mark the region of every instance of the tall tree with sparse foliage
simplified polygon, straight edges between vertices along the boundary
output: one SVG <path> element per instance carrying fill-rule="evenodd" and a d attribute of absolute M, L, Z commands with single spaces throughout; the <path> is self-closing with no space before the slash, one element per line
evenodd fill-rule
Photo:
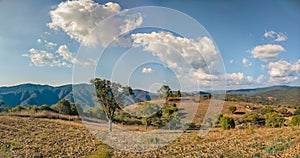
<path fill-rule="evenodd" d="M 112 123 L 116 110 L 120 109 L 120 107 L 123 107 L 125 103 L 124 101 L 126 96 L 129 96 L 131 92 L 127 90 L 132 89 L 127 87 L 122 87 L 120 84 L 112 82 L 108 80 L 98 78 L 94 78 L 96 79 L 91 80 L 91 84 L 95 86 L 96 91 L 94 95 L 98 98 L 97 99 L 101 106 L 109 122 L 109 131 L 112 131 Z"/>
<path fill-rule="evenodd" d="M 162 98 L 168 99 L 168 96 L 169 98 L 172 94 L 170 87 L 166 85 L 163 85 L 158 91 L 158 92 Z"/>

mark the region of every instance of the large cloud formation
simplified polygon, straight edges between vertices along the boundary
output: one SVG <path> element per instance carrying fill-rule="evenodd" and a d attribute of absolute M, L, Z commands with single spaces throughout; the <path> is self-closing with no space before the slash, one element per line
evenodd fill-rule
<path fill-rule="evenodd" d="M 48 25 L 50 29 L 61 30 L 66 33 L 71 38 L 78 41 L 85 46 L 101 45 L 104 46 L 108 45 L 112 40 L 116 40 L 119 35 L 130 31 L 141 25 L 143 20 L 140 14 L 126 14 L 116 15 L 122 12 L 122 10 L 119 4 L 110 2 L 102 5 L 91 0 L 79 0 L 77 1 L 71 1 L 61 2 L 54 10 L 50 11 L 51 22 Z M 60 66 L 71 67 L 74 63 L 87 66 L 92 66 L 96 64 L 94 60 L 90 59 L 83 61 L 75 58 L 75 54 L 70 51 L 66 44 L 59 45 L 55 43 L 46 40 L 38 39 L 37 41 L 39 44 L 43 42 L 45 43 L 45 50 L 38 50 L 34 48 L 30 49 L 28 54 L 22 55 L 31 58 L 31 63 L 36 66 L 43 66 L 60 67 Z M 105 25 L 101 25 L 103 21 L 108 18 Z M 58 47 L 56 52 L 54 47 Z"/>
<path fill-rule="evenodd" d="M 156 56 L 169 67 L 176 70 L 180 76 L 190 76 L 190 78 L 203 79 L 209 80 L 217 73 L 214 68 L 218 52 L 212 40 L 208 37 L 204 37 L 198 40 L 186 39 L 188 38 L 174 36 L 172 33 L 166 32 L 153 32 L 151 33 L 142 33 L 132 34 L 131 37 L 133 41 L 133 46 L 137 47 L 142 46 L 144 50 L 152 53 L 152 55 Z"/>
<path fill-rule="evenodd" d="M 250 76 L 245 76 L 242 72 L 227 74 L 221 73 L 217 67 L 217 63 L 220 62 L 218 58 L 218 51 L 212 40 L 208 37 L 203 37 L 197 40 L 180 37 L 176 36 L 171 33 L 167 32 L 154 32 L 150 33 L 142 33 L 132 34 L 131 37 L 133 41 L 133 46 L 137 47 L 142 46 L 144 50 L 152 53 L 152 55 L 156 56 L 162 61 L 169 67 L 178 72 L 177 76 L 184 82 L 187 84 L 194 86 L 197 81 L 199 81 L 200 86 L 205 86 L 203 87 L 211 86 L 212 81 L 218 81 L 214 84 L 226 81 L 227 80 L 229 86 L 238 85 L 256 84 L 262 78 L 254 79 Z"/>
<path fill-rule="evenodd" d="M 143 21 L 141 15 L 119 15 L 111 18 L 107 21 L 104 22 L 109 24 L 101 26 L 100 30 L 93 31 L 96 27 L 100 25 L 107 18 L 116 15 L 122 11 L 120 5 L 116 3 L 109 2 L 103 5 L 98 3 L 96 3 L 91 0 L 81 0 L 79 1 L 68 1 L 60 3 L 56 9 L 50 12 L 52 22 L 49 23 L 48 26 L 53 29 L 61 29 L 68 34 L 71 38 L 76 40 L 86 46 L 101 44 L 105 46 L 112 40 L 116 39 L 119 34 L 125 33 L 139 26 Z"/>

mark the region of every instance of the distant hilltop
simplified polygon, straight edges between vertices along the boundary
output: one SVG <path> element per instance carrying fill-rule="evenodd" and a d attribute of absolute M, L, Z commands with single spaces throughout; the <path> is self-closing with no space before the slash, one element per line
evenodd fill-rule
<path fill-rule="evenodd" d="M 69 84 L 60 86 L 54 86 L 35 84 L 27 83 L 29 84 L 22 84 L 14 86 L 0 87 L 0 101 L 5 102 L 4 106 L 11 106 L 22 105 L 26 106 L 31 105 L 37 105 L 39 106 L 44 104 L 51 105 L 55 104 L 62 99 L 66 99 L 73 103 L 74 103 L 74 95 L 77 100 L 75 101 L 83 106 L 95 106 L 94 100 L 96 100 L 91 93 L 94 91 L 94 87 L 88 84 L 79 84 L 73 85 Z M 254 98 L 263 98 L 268 99 L 272 98 L 274 100 L 278 103 L 284 105 L 293 105 L 300 104 L 300 87 L 294 87 L 283 85 L 278 86 L 273 86 L 269 87 L 248 89 L 230 90 L 227 91 L 227 96 L 236 98 L 245 99 L 251 102 L 258 101 Z M 144 90 L 138 89 L 134 90 L 134 97 L 136 102 L 152 100 L 157 94 L 153 93 Z M 208 94 L 208 92 L 199 91 L 201 92 L 182 92 L 183 95 L 196 94 Z M 73 92 L 72 93 L 72 88 L 75 88 Z"/>

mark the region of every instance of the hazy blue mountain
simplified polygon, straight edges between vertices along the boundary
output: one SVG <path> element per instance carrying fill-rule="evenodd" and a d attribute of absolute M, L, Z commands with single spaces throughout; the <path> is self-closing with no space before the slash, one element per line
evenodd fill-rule
<path fill-rule="evenodd" d="M 31 105 L 37 105 L 39 106 L 43 104 L 53 105 L 63 98 L 68 100 L 74 104 L 74 98 L 77 104 L 84 106 L 88 106 L 92 107 L 95 106 L 95 98 L 92 94 L 94 91 L 94 87 L 90 85 L 86 84 L 82 84 L 72 85 L 70 84 L 56 87 L 47 85 L 31 84 L 21 84 L 21 85 L 6 87 L 0 87 L 0 101 L 4 101 L 6 106 L 11 105 L 9 106 L 24 105 L 24 106 Z M 252 100 L 256 101 L 265 100 L 269 98 L 269 97 L 273 97 L 276 103 L 287 105 L 293 103 L 293 105 L 300 104 L 300 87 L 281 86 L 275 86 L 269 87 L 248 89 L 232 90 L 227 91 L 227 94 L 231 95 L 246 96 L 243 99 L 247 101 L 251 101 Z M 157 94 L 149 92 L 139 89 L 133 89 L 134 94 L 128 99 L 128 103 L 137 102 L 147 101 L 156 99 L 158 97 Z M 201 92 L 182 92 L 182 96 L 194 94 L 194 95 L 201 94 L 209 94 L 206 92 L 199 91 Z M 263 98 L 259 100 L 257 98 Z"/>
<path fill-rule="evenodd" d="M 83 106 L 91 106 L 91 107 L 95 106 L 95 98 L 92 94 L 94 91 L 94 87 L 90 85 L 86 84 L 82 84 L 72 85 L 70 84 L 56 87 L 47 85 L 31 84 L 22 84 L 17 86 L 5 87 L 0 87 L 0 101 L 4 101 L 6 106 L 11 106 L 22 105 L 26 106 L 31 105 L 37 105 L 39 106 L 43 104 L 53 105 L 63 98 L 68 100 L 72 103 L 76 102 L 77 103 Z M 138 102 L 151 100 L 151 97 L 155 96 L 154 94 L 143 90 L 135 89 L 137 90 L 133 90 L 135 94 L 132 96 L 134 101 Z"/>
<path fill-rule="evenodd" d="M 291 86 L 281 85 L 276 85 L 278 86 L 273 86 L 260 88 L 244 89 L 233 90 L 229 90 L 225 93 L 229 94 L 233 94 L 248 95 L 253 95 L 266 92 L 271 90 L 282 89 L 295 88 Z"/>

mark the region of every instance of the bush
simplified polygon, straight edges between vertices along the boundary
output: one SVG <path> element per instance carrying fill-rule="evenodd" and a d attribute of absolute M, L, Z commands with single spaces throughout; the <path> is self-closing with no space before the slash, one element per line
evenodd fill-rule
<path fill-rule="evenodd" d="M 300 115 L 300 109 L 299 108 L 295 110 L 294 115 Z"/>
<path fill-rule="evenodd" d="M 270 106 L 266 106 L 260 109 L 261 114 L 265 115 L 265 114 L 274 112 L 274 109 Z"/>
<path fill-rule="evenodd" d="M 245 115 L 244 114 L 243 119 L 247 122 L 257 122 L 259 118 L 259 115 L 256 113 L 249 113 Z"/>
<path fill-rule="evenodd" d="M 282 114 L 287 114 L 288 113 L 288 109 L 284 107 L 282 108 L 278 111 L 278 112 Z"/>
<path fill-rule="evenodd" d="M 103 108 L 98 107 L 94 107 L 89 109 L 88 109 L 84 111 L 84 116 L 95 118 L 100 119 L 106 120 L 106 118 L 107 120 L 106 115 L 102 109 Z"/>
<path fill-rule="evenodd" d="M 28 109 L 33 112 L 37 112 L 39 109 L 37 105 L 32 105 L 34 106 L 29 106 Z"/>
<path fill-rule="evenodd" d="M 41 105 L 39 108 L 39 110 L 44 111 L 53 111 L 50 107 L 49 105 L 45 104 Z"/>
<path fill-rule="evenodd" d="M 291 125 L 296 126 L 300 126 L 300 116 L 294 116 L 293 118 L 292 116 Z"/>
<path fill-rule="evenodd" d="M 264 124 L 268 127 L 276 128 L 277 127 L 281 127 L 283 126 L 285 121 L 284 117 L 280 114 L 275 112 L 270 112 L 272 113 L 267 113 L 266 116 L 266 124 Z"/>
<path fill-rule="evenodd" d="M 228 108 L 231 113 L 234 113 L 236 110 L 237 109 L 236 106 L 229 106 Z"/>
<path fill-rule="evenodd" d="M 64 99 L 60 100 L 57 104 L 53 106 L 53 109 L 57 112 L 61 114 L 70 115 L 72 113 L 71 106 L 70 102 Z"/>
<path fill-rule="evenodd" d="M 222 128 L 227 130 L 228 129 L 236 128 L 235 127 L 235 123 L 232 117 L 227 116 L 223 116 L 220 120 L 220 123 Z"/>
<path fill-rule="evenodd" d="M 217 121 L 216 124 L 219 124 L 221 119 L 223 116 L 222 114 L 217 114 L 216 117 L 217 117 Z"/>
<path fill-rule="evenodd" d="M 22 106 L 19 105 L 15 107 L 10 110 L 12 112 L 18 112 L 24 110 L 26 110 L 26 108 Z"/>

